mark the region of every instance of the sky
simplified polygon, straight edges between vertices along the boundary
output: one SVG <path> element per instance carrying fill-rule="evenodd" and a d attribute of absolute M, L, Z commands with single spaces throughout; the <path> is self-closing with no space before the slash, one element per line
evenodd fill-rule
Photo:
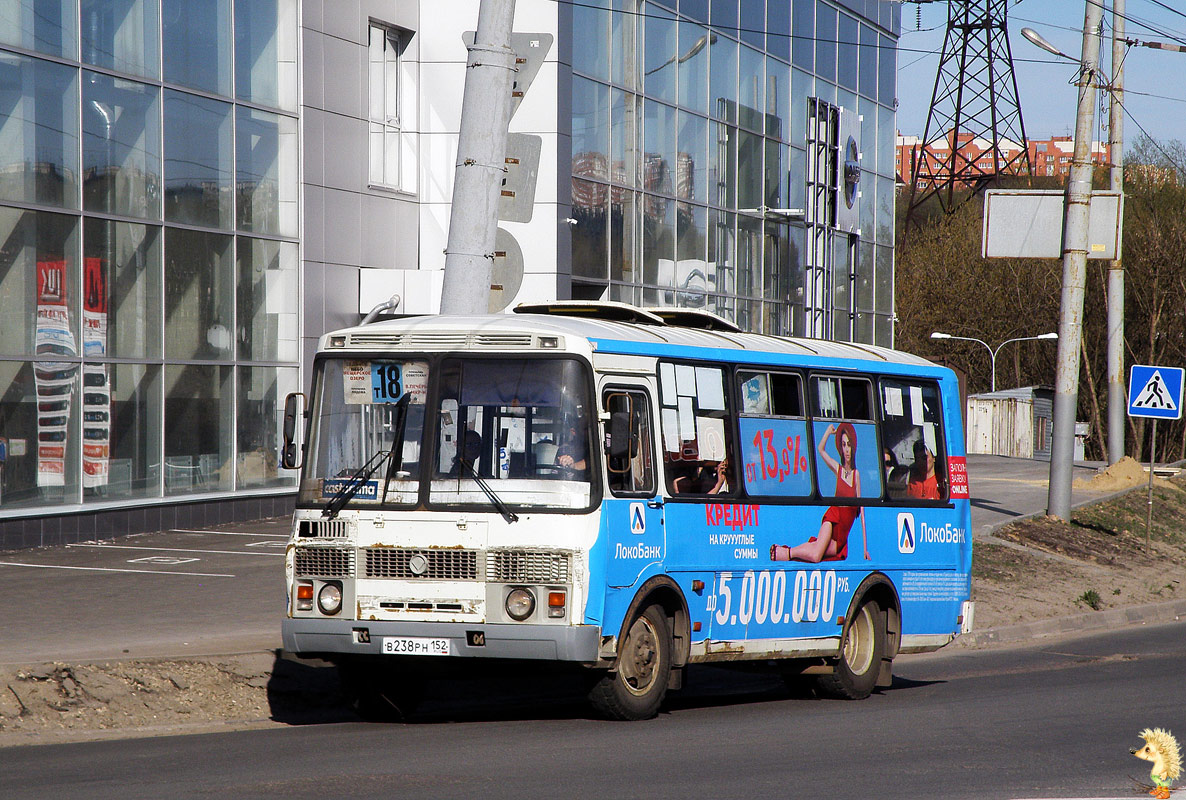
<path fill-rule="evenodd" d="M 1008 8 L 1008 29 L 1026 135 L 1033 140 L 1073 134 L 1077 103 L 1075 86 L 1076 64 L 1049 54 L 1027 41 L 1020 32 L 1023 27 L 1033 28 L 1058 49 L 1078 60 L 1082 47 L 1082 30 L 1087 2 L 1103 2 L 1105 30 L 1101 48 L 1101 64 L 1110 75 L 1112 0 L 1019 0 Z M 1132 46 L 1125 60 L 1125 132 L 1126 150 L 1145 131 L 1155 139 L 1186 141 L 1186 53 Z M 898 60 L 898 130 L 905 135 L 923 135 L 946 28 L 948 3 L 940 1 L 921 4 L 904 2 Z M 1186 0 L 1125 0 L 1126 38 L 1186 45 Z M 1097 107 L 1094 139 L 1108 139 Z"/>

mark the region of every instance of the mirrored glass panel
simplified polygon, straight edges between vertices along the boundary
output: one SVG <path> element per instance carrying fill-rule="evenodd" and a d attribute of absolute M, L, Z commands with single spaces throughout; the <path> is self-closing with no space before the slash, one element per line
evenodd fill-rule
<path fill-rule="evenodd" d="M 236 212 L 238 229 L 250 232 L 295 236 L 297 232 L 297 121 L 293 118 L 239 106 L 236 110 Z"/>
<path fill-rule="evenodd" d="M 297 50 L 296 0 L 236 0 L 234 11 L 235 49 L 235 93 L 238 98 L 265 105 L 291 110 L 296 108 L 297 88 L 296 54 Z"/>
<path fill-rule="evenodd" d="M 165 495 L 174 495 L 210 491 L 226 491 L 232 489 L 232 433 L 235 429 L 232 379 L 234 368 L 209 365 L 165 366 L 164 479 Z"/>
<path fill-rule="evenodd" d="M 678 112 L 678 145 L 675 188 L 675 193 L 678 198 L 703 203 L 708 202 L 708 156 L 707 139 L 709 122 L 706 118 L 684 112 Z"/>
<path fill-rule="evenodd" d="M 710 44 L 717 36 L 700 25 L 684 22 L 679 25 L 678 91 L 680 104 L 700 113 L 708 113 L 708 68 Z"/>
<path fill-rule="evenodd" d="M 737 75 L 738 43 L 719 36 L 715 41 L 710 40 L 709 55 L 709 114 L 715 118 L 735 123 L 737 118 Z"/>
<path fill-rule="evenodd" d="M 231 17 L 230 0 L 162 0 L 163 75 L 166 82 L 188 86 L 224 95 L 231 95 Z"/>
<path fill-rule="evenodd" d="M 0 53 L 0 199 L 72 208 L 78 208 L 79 136 L 77 85 L 77 70 L 63 65 L 8 53 Z"/>
<path fill-rule="evenodd" d="M 84 309 L 84 344 L 87 355 L 126 358 L 159 358 L 161 354 L 161 231 L 160 227 L 88 218 L 84 222 Z"/>
<path fill-rule="evenodd" d="M 815 70 L 817 75 L 830 82 L 836 80 L 837 30 L 837 10 L 821 2 L 817 6 L 817 16 L 815 37 L 816 59 Z"/>
<path fill-rule="evenodd" d="M 8 441 L 8 456 L 3 468 L 3 491 L 0 495 L 0 510 L 78 502 L 79 486 L 78 363 L 46 362 L 0 361 L 0 427 Z"/>
<path fill-rule="evenodd" d="M 279 461 L 285 397 L 291 392 L 300 391 L 299 372 L 296 368 L 242 367 L 238 369 L 237 424 L 237 452 L 235 464 L 236 487 L 240 489 L 296 485 L 296 472 L 279 468 Z"/>
<path fill-rule="evenodd" d="M 210 227 L 229 228 L 231 224 L 232 152 L 232 124 L 230 104 L 167 89 L 164 96 L 165 219 Z"/>
<path fill-rule="evenodd" d="M 607 264 L 608 228 L 609 224 L 608 205 L 610 190 L 607 185 L 584 180 L 574 177 L 572 181 L 572 217 L 577 223 L 571 227 L 572 271 L 574 277 L 590 278 L 604 280 L 607 276 Z"/>
<path fill-rule="evenodd" d="M 610 91 L 608 86 L 574 76 L 573 81 L 572 140 L 573 174 L 586 178 L 609 180 L 609 173 L 607 156 L 609 149 L 610 121 L 609 101 Z"/>
<path fill-rule="evenodd" d="M 837 78 L 840 86 L 855 91 L 858 83 L 859 24 L 855 19 L 845 14 L 841 14 L 839 20 L 839 32 Z"/>
<path fill-rule="evenodd" d="M 83 438 L 82 475 L 84 501 L 104 501 L 125 498 L 158 496 L 160 492 L 161 404 L 160 366 L 122 363 L 91 364 L 83 364 L 84 390 L 82 412 L 82 434 Z"/>
<path fill-rule="evenodd" d="M 610 152 L 609 175 L 613 182 L 637 188 L 639 181 L 638 175 L 640 160 L 637 153 L 637 140 L 640 121 L 639 98 L 635 95 L 615 89 L 611 90 L 610 128 Z"/>
<path fill-rule="evenodd" d="M 114 78 L 98 73 L 83 71 L 83 184 L 84 206 L 87 210 L 137 217 L 159 219 L 161 213 L 160 184 L 161 176 L 159 90 L 137 82 Z"/>
<path fill-rule="evenodd" d="M 795 66 L 811 72 L 814 68 L 815 0 L 793 0 L 792 11 L 792 59 Z"/>
<path fill-rule="evenodd" d="M 239 236 L 236 244 L 237 256 L 238 290 L 236 298 L 237 312 L 238 351 L 240 358 L 259 361 L 295 361 L 299 359 L 297 322 L 298 302 L 297 244 Z"/>
<path fill-rule="evenodd" d="M 79 357 L 80 352 L 78 342 L 80 305 L 77 289 L 79 285 L 77 218 L 65 215 L 0 207 L 0 240 L 4 245 L 0 250 L 0 354 L 19 356 L 38 355 L 51 359 Z"/>
<path fill-rule="evenodd" d="M 744 127 L 757 131 L 764 131 L 765 94 L 766 86 L 764 69 L 765 59 L 760 52 L 743 46 L 740 51 L 739 85 L 738 89 L 739 111 L 738 123 Z"/>
<path fill-rule="evenodd" d="M 179 229 L 165 229 L 165 358 L 180 360 L 219 360 L 231 358 L 233 354 L 232 333 L 234 329 L 232 236 Z"/>
<path fill-rule="evenodd" d="M 637 212 L 637 196 L 635 192 L 615 188 L 610 193 L 610 276 L 613 281 L 638 282 L 641 276 L 638 267 L 638 256 L 640 237 L 640 225 Z"/>
<path fill-rule="evenodd" d="M 153 0 L 81 0 L 81 58 L 83 62 L 120 72 L 156 78 L 160 75 L 158 43 L 159 4 Z"/>
<path fill-rule="evenodd" d="M 70 0 L 0 0 L 0 42 L 51 55 L 70 59 L 77 58 L 77 29 L 76 4 Z"/>
<path fill-rule="evenodd" d="M 609 81 L 610 14 L 609 9 L 609 0 L 590 0 L 580 4 L 574 4 L 572 8 L 573 20 L 573 29 L 580 38 L 580 43 L 573 47 L 573 71 L 604 81 Z"/>
<path fill-rule="evenodd" d="M 644 5 L 644 48 L 642 52 L 642 66 L 646 94 L 671 103 L 676 102 L 676 77 L 680 55 L 677 51 L 677 26 L 673 15 L 653 3 Z"/>

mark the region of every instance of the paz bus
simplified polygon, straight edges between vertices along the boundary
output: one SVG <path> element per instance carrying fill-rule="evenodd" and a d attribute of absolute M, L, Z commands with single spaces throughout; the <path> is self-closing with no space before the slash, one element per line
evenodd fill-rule
<path fill-rule="evenodd" d="M 705 662 L 768 662 L 788 676 L 810 675 L 832 695 L 859 700 L 890 681 L 895 656 L 938 649 L 972 626 L 970 507 L 957 380 L 952 372 L 912 355 L 878 347 L 746 333 L 708 312 L 570 301 L 517 308 L 514 314 L 466 317 L 433 316 L 372 323 L 327 334 L 319 342 L 309 399 L 296 393 L 286 400 L 283 463 L 302 468 L 293 526 L 286 553 L 287 611 L 281 630 L 288 652 L 335 662 L 354 705 L 365 717 L 405 712 L 423 677 L 446 664 L 508 664 L 517 669 L 564 661 L 588 669 L 592 705 L 611 719 L 645 719 L 656 714 L 668 690 L 679 690 L 687 665 Z"/>

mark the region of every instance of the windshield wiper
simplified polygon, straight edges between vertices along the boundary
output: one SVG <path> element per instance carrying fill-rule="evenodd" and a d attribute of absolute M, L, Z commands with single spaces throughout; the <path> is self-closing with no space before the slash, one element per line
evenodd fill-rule
<path fill-rule="evenodd" d="M 397 403 L 395 431 L 391 447 L 388 452 L 388 465 L 385 477 L 383 494 L 381 500 L 381 504 L 386 502 L 387 493 L 391 480 L 397 476 L 403 465 L 403 447 L 407 418 L 407 411 L 411 394 L 404 394 Z"/>
<path fill-rule="evenodd" d="M 466 469 L 474 480 L 486 495 L 492 504 L 499 512 L 508 523 L 516 523 L 520 518 L 513 512 L 509 510 L 505 504 L 494 491 L 479 475 L 469 460 L 462 456 L 458 460 L 461 465 Z"/>
<path fill-rule="evenodd" d="M 345 485 L 339 489 L 323 508 L 322 516 L 329 519 L 334 519 L 345 504 L 350 501 L 370 479 L 384 462 L 396 458 L 397 446 L 402 457 L 402 444 L 407 405 L 410 400 L 410 394 L 406 394 L 397 402 L 397 430 L 390 448 L 377 452 L 360 468 L 353 474 Z M 389 480 L 392 471 L 389 467 L 387 476 Z M 385 482 L 383 499 L 386 497 L 386 480 Z"/>

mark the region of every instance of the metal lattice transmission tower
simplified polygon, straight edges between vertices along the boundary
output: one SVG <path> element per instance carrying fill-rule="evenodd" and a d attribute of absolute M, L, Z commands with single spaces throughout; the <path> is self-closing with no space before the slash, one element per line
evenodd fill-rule
<path fill-rule="evenodd" d="M 1003 175 L 1031 175 L 1031 165 L 1007 31 L 1007 8 L 1010 0 L 949 0 L 946 33 L 923 138 L 911 155 L 912 169 L 911 193 L 906 225 L 918 224 L 918 210 L 935 196 L 944 212 L 949 213 Z"/>

